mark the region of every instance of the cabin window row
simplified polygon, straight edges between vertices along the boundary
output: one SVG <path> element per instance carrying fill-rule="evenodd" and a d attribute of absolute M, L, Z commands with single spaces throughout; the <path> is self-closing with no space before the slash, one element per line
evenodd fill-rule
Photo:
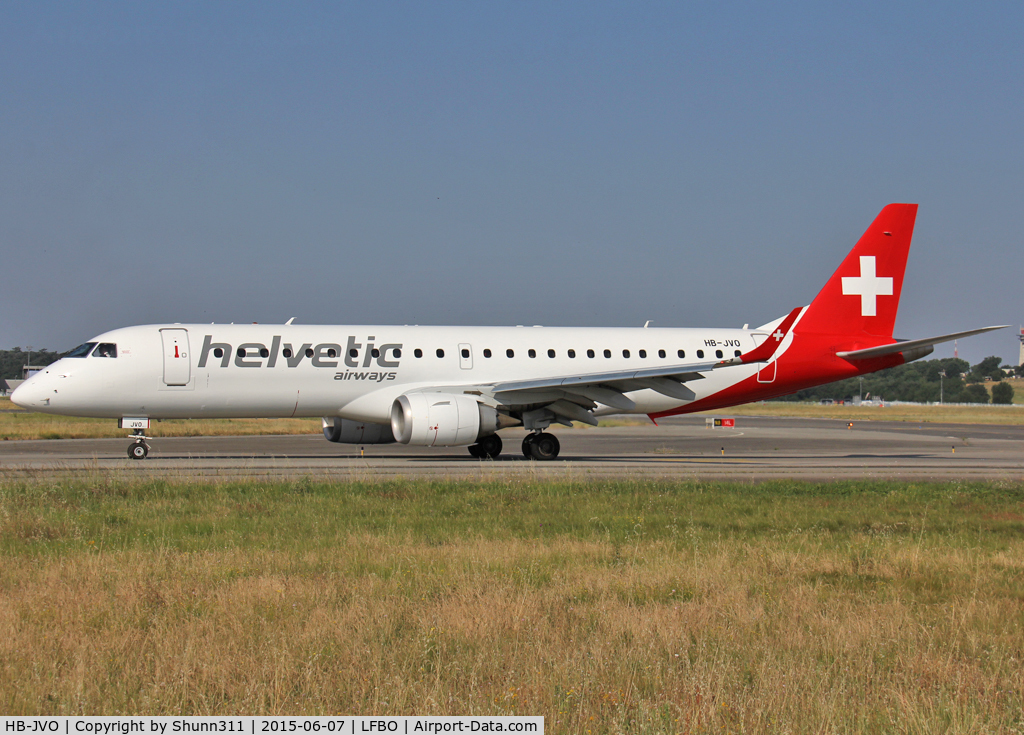
<path fill-rule="evenodd" d="M 461 348 L 460 354 L 462 358 L 470 358 L 470 350 L 466 348 Z M 641 349 L 637 351 L 637 356 L 642 359 L 648 358 L 647 350 Z M 594 358 L 598 355 L 594 349 L 589 349 L 585 351 L 588 358 Z M 493 354 L 491 349 L 485 348 L 482 352 L 484 358 L 491 358 Z M 537 358 L 537 351 L 531 348 L 527 350 L 527 355 L 531 358 Z M 514 349 L 505 349 L 506 358 L 515 358 Z M 413 355 L 417 358 L 423 358 L 423 349 L 416 348 Z M 577 354 L 575 349 L 568 349 L 566 355 L 570 358 L 576 358 Z M 622 349 L 622 358 L 630 358 L 632 353 L 629 349 Z M 602 353 L 605 358 L 611 358 L 613 353 L 611 349 L 604 349 Z M 555 358 L 557 353 L 555 349 L 547 349 L 548 358 Z M 438 348 L 435 355 L 442 359 L 445 355 L 444 349 Z M 680 349 L 676 351 L 678 358 L 683 359 L 686 355 L 685 350 Z M 658 349 L 658 358 L 667 358 L 666 350 Z M 696 350 L 697 359 L 703 359 L 705 355 L 704 350 Z M 716 358 L 722 359 L 724 355 L 723 350 L 715 350 Z M 400 357 L 400 350 L 394 350 L 395 358 Z M 734 356 L 740 356 L 741 350 L 734 350 Z M 352 350 L 352 356 L 357 357 L 356 351 Z M 378 351 L 373 349 L 374 357 Z"/>

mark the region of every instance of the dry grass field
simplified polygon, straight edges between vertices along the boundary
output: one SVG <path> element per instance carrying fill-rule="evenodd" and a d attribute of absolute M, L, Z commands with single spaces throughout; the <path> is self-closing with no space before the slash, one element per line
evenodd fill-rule
<path fill-rule="evenodd" d="M 1024 406 L 919 405 L 871 406 L 837 405 L 825 406 L 814 403 L 779 402 L 754 403 L 705 413 L 716 416 L 757 416 L 835 419 L 845 421 L 896 421 L 938 423 L 998 424 L 1024 425 Z"/>
<path fill-rule="evenodd" d="M 0 484 L 0 710 L 7 714 L 221 713 L 542 714 L 551 733 L 844 732 L 1021 732 L 1024 720 L 1024 485 L 1004 485 L 612 483 L 320 483 L 308 478 L 288 484 L 133 484 L 97 477 L 55 485 Z"/>
<path fill-rule="evenodd" d="M 769 402 L 749 404 L 717 411 L 693 414 L 697 416 L 755 416 L 835 419 L 845 421 L 870 421 L 874 420 L 947 423 L 1024 424 L 1024 406 L 894 406 L 889 407 L 825 406 L 814 403 Z M 6 398 L 0 398 L 0 440 L 99 438 L 122 438 L 129 432 L 118 428 L 115 420 L 58 416 L 20 411 Z M 321 431 L 320 419 L 218 419 L 168 420 L 155 422 L 147 433 L 154 437 L 193 436 L 223 436 L 315 434 Z M 601 419 L 601 426 L 641 425 L 651 423 L 645 416 L 617 416 Z M 574 429 L 591 429 L 588 425 L 576 423 Z"/>
<path fill-rule="evenodd" d="M 61 416 L 21 411 L 6 398 L 0 398 L 0 440 L 100 438 L 124 438 L 131 432 L 117 427 L 117 420 Z M 193 436 L 226 436 L 313 434 L 321 432 L 320 419 L 218 419 L 166 420 L 153 423 L 147 434 L 156 437 Z"/>

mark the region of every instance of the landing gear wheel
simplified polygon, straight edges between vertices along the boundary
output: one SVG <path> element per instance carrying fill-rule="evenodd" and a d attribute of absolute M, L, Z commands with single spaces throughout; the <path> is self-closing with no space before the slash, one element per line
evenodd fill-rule
<path fill-rule="evenodd" d="M 484 455 L 491 459 L 497 458 L 501 453 L 503 446 L 502 439 L 496 434 L 491 434 L 481 440 L 478 444 L 484 449 Z"/>
<path fill-rule="evenodd" d="M 558 440 L 554 435 L 546 433 L 540 433 L 542 434 L 532 435 L 532 439 L 529 444 L 529 456 L 536 460 L 552 460 L 556 458 L 560 451 L 560 444 Z M 524 441 L 524 449 L 526 444 Z"/>
<path fill-rule="evenodd" d="M 474 457 L 483 459 L 488 458 L 493 459 L 498 457 L 501 453 L 503 444 L 501 439 L 497 434 L 492 434 L 482 438 L 478 443 L 468 447 L 469 453 Z"/>
<path fill-rule="evenodd" d="M 149 447 L 143 441 L 133 442 L 128 449 L 128 457 L 135 460 L 141 460 L 147 458 Z"/>
<path fill-rule="evenodd" d="M 534 440 L 537 434 L 531 433 L 526 435 L 522 443 L 522 453 L 526 459 L 532 459 L 533 457 L 531 448 Z"/>

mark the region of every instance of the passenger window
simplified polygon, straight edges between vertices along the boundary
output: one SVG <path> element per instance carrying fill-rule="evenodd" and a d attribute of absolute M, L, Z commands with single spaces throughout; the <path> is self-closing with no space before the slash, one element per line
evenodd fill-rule
<path fill-rule="evenodd" d="M 329 358 L 333 358 L 337 357 L 337 352 L 334 348 L 329 348 L 327 352 L 328 359 Z M 262 355 L 262 350 L 261 353 Z"/>
<path fill-rule="evenodd" d="M 658 354 L 659 358 L 665 358 L 666 356 L 666 351 L 663 349 L 659 349 Z"/>
<path fill-rule="evenodd" d="M 292 358 L 292 351 L 288 348 L 283 348 L 282 355 L 286 358 Z M 215 348 L 214 353 L 215 357 L 222 357 L 223 355 L 221 348 Z"/>
<path fill-rule="evenodd" d="M 722 350 L 716 350 L 716 357 L 720 359 L 723 357 L 723 353 Z"/>
<path fill-rule="evenodd" d="M 611 356 L 611 352 L 609 349 L 605 349 L 603 352 L 605 358 L 610 358 Z"/>
<path fill-rule="evenodd" d="M 547 354 L 549 358 L 554 358 L 556 353 L 554 349 L 547 349 Z"/>
<path fill-rule="evenodd" d="M 218 347 L 214 349 L 213 353 L 216 358 L 222 358 L 224 354 L 223 348 Z M 290 351 L 286 349 L 284 352 L 286 357 L 290 357 Z"/>
<path fill-rule="evenodd" d="M 445 353 L 443 349 L 439 348 L 436 351 L 436 356 L 439 358 L 443 358 Z"/>
<path fill-rule="evenodd" d="M 245 358 L 247 354 L 247 352 L 245 348 L 240 347 L 236 349 L 236 353 L 239 358 Z"/>
<path fill-rule="evenodd" d="M 623 357 L 625 358 L 629 358 L 630 356 L 630 352 L 628 349 L 624 349 L 622 352 Z"/>
<path fill-rule="evenodd" d="M 685 358 L 685 351 L 681 349 L 677 351 L 677 356 L 680 358 Z"/>
<path fill-rule="evenodd" d="M 417 347 L 414 351 L 414 356 L 417 358 L 421 358 L 423 355 L 422 349 L 418 348 Z"/>
<path fill-rule="evenodd" d="M 595 357 L 595 351 L 592 349 L 588 349 L 587 351 L 587 355 L 590 359 Z"/>
<path fill-rule="evenodd" d="M 97 343 L 87 342 L 75 348 L 64 356 L 66 357 L 86 357 Z"/>
<path fill-rule="evenodd" d="M 470 354 L 469 350 L 465 348 L 461 349 L 461 354 L 462 358 L 469 358 Z"/>
<path fill-rule="evenodd" d="M 265 347 L 260 349 L 259 353 L 262 358 L 266 358 L 269 357 L 269 350 Z"/>
<path fill-rule="evenodd" d="M 396 347 L 393 351 L 393 355 L 395 359 L 397 359 L 401 358 L 401 349 L 397 348 Z"/>
<path fill-rule="evenodd" d="M 646 350 L 639 350 L 638 354 L 640 358 L 646 358 L 647 356 Z"/>
<path fill-rule="evenodd" d="M 535 349 L 529 349 L 528 351 L 528 355 L 531 359 L 536 357 L 536 353 Z"/>
<path fill-rule="evenodd" d="M 308 358 L 312 358 L 314 355 L 314 350 L 308 347 L 305 351 L 305 356 Z"/>
<path fill-rule="evenodd" d="M 741 351 L 739 350 L 735 350 L 734 352 L 734 356 L 737 357 L 738 357 L 741 355 Z"/>
<path fill-rule="evenodd" d="M 511 349 L 507 349 L 506 351 L 506 355 L 509 359 L 514 357 L 514 351 Z"/>
<path fill-rule="evenodd" d="M 704 357 L 704 353 L 703 350 L 697 350 L 697 352 L 696 354 L 698 358 L 702 358 Z"/>
<path fill-rule="evenodd" d="M 576 357 L 576 353 L 574 349 L 569 349 L 567 352 L 568 357 L 573 359 Z"/>
<path fill-rule="evenodd" d="M 100 343 L 92 354 L 95 357 L 102 357 L 117 358 L 117 352 L 116 345 L 111 343 Z"/>
<path fill-rule="evenodd" d="M 371 356 L 374 358 L 379 358 L 380 354 L 379 349 L 375 348 L 371 350 Z M 332 358 L 335 355 L 331 355 Z"/>
<path fill-rule="evenodd" d="M 492 355 L 491 349 L 486 348 L 483 350 L 483 354 L 485 358 L 490 358 Z"/>
<path fill-rule="evenodd" d="M 357 358 L 358 356 L 358 350 L 354 348 L 350 348 L 349 352 L 349 356 L 353 358 Z"/>

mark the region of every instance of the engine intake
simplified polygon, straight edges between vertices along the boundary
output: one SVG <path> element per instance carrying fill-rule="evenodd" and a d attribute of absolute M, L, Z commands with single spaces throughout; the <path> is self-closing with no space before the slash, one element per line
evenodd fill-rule
<path fill-rule="evenodd" d="M 337 417 L 322 417 L 323 436 L 330 442 L 352 444 L 388 444 L 396 442 L 390 425 L 356 421 Z"/>
<path fill-rule="evenodd" d="M 414 393 L 402 395 L 394 401 L 391 411 L 391 432 L 399 443 L 421 446 L 457 446 L 473 444 L 483 437 L 494 433 L 507 426 L 515 425 L 518 421 L 466 395 L 439 393 Z"/>

